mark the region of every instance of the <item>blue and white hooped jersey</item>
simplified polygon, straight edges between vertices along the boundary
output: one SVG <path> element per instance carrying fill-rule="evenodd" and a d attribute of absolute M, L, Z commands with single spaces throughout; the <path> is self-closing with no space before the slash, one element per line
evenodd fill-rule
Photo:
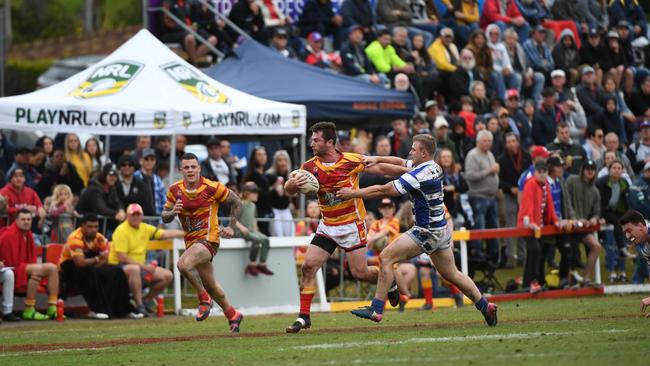
<path fill-rule="evenodd" d="M 408 172 L 403 174 L 401 177 L 393 181 L 393 185 L 400 194 L 404 195 L 410 192 L 413 202 L 413 210 L 416 226 L 423 228 L 436 230 L 443 229 L 448 225 L 445 216 L 443 182 L 443 175 L 441 167 L 433 161 L 428 161 L 418 165 Z M 411 165 L 412 161 L 407 161 L 407 167 Z"/>

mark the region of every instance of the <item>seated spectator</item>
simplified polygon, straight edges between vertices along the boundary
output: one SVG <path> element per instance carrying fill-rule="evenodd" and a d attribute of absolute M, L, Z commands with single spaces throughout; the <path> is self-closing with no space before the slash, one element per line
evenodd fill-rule
<path fill-rule="evenodd" d="M 458 157 L 458 161 L 464 161 L 467 154 L 474 146 L 474 139 L 467 135 L 466 130 L 466 121 L 462 117 L 456 116 L 448 116 L 449 120 L 451 121 L 450 126 L 451 131 L 450 134 L 450 139 L 454 144 L 455 148 L 454 155 Z"/>
<path fill-rule="evenodd" d="M 227 31 L 225 21 L 219 17 L 216 16 L 206 5 L 199 2 L 192 2 L 191 7 L 191 18 L 198 28 L 196 31 L 212 45 L 211 38 L 216 38 L 216 42 L 214 46 L 223 51 L 231 50 L 235 42 L 235 41 Z"/>
<path fill-rule="evenodd" d="M 45 168 L 46 163 L 50 162 L 54 149 L 54 141 L 51 137 L 47 136 L 42 136 L 35 142 L 35 147 L 42 149 L 43 153 L 45 154 L 45 158 L 42 163 L 37 169 L 41 173 Z"/>
<path fill-rule="evenodd" d="M 633 38 L 642 37 L 648 37 L 648 21 L 644 10 L 637 0 L 611 0 L 608 4 L 609 23 L 613 25 L 618 23 L 619 21 L 624 20 L 633 25 Z"/>
<path fill-rule="evenodd" d="M 569 84 L 572 85 L 578 80 L 579 74 L 580 60 L 579 47 L 576 42 L 573 33 L 566 29 L 561 32 L 559 39 L 559 42 L 556 43 L 552 51 L 552 55 L 556 69 L 562 71 L 567 75 L 569 75 Z"/>
<path fill-rule="evenodd" d="M 597 127 L 593 125 L 587 127 L 585 134 L 586 142 L 582 145 L 584 150 L 586 154 L 587 159 L 591 161 L 595 161 L 602 160 L 606 149 L 603 143 L 604 134 L 602 129 Z"/>
<path fill-rule="evenodd" d="M 629 62 L 634 75 L 634 82 L 640 81 L 647 76 L 650 75 L 650 71 L 647 66 L 647 60 L 650 60 L 650 43 L 646 42 L 647 38 L 646 37 L 635 39 L 632 37 L 629 23 L 624 20 L 620 20 L 616 26 L 615 30 L 619 36 L 619 43 L 622 51 L 626 58 Z M 626 93 L 631 93 L 634 83 L 629 82 L 625 86 Z"/>
<path fill-rule="evenodd" d="M 0 284 L 2 289 L 1 316 L 2 321 L 16 322 L 22 320 L 13 313 L 14 295 L 14 285 L 15 281 L 14 268 L 6 267 L 0 256 Z"/>
<path fill-rule="evenodd" d="M 95 174 L 101 171 L 102 167 L 106 164 L 110 162 L 110 159 L 105 155 L 102 152 L 99 141 L 94 137 L 87 140 L 86 142 L 84 151 L 90 156 L 92 163 L 92 172 L 91 177 Z M 81 192 L 78 190 L 77 194 Z"/>
<path fill-rule="evenodd" d="M 284 189 L 284 182 L 289 179 L 289 175 L 292 166 L 290 156 L 286 150 L 279 150 L 275 152 L 271 166 L 265 173 L 270 184 L 269 201 L 273 214 L 274 219 L 271 225 L 270 231 L 272 236 L 283 237 L 289 237 L 293 236 L 293 218 L 291 210 L 291 202 L 287 193 Z"/>
<path fill-rule="evenodd" d="M 203 44 L 197 45 L 198 41 L 194 36 L 179 25 L 167 15 L 163 14 L 162 22 L 162 26 L 160 38 L 163 43 L 175 43 L 180 44 L 188 55 L 191 63 L 195 64 L 199 59 L 209 53 L 209 49 Z M 163 0 L 162 6 L 187 25 L 191 27 L 193 22 L 192 17 L 191 3 L 181 0 Z M 202 30 L 197 32 L 206 39 L 213 46 L 217 44 L 217 38 Z M 87 178 L 85 182 L 87 185 Z"/>
<path fill-rule="evenodd" d="M 341 4 L 339 11 L 340 14 L 343 19 L 343 26 L 349 29 L 351 26 L 360 26 L 363 33 L 363 37 L 367 44 L 368 43 L 375 39 L 375 30 L 376 18 L 373 4 L 368 0 L 344 0 Z"/>
<path fill-rule="evenodd" d="M 384 73 L 377 73 L 372 63 L 364 51 L 363 34 L 363 28 L 359 25 L 354 25 L 349 28 L 348 38 L 348 42 L 341 50 L 342 70 L 344 74 L 348 75 L 367 82 L 382 86 L 390 86 L 390 81 Z"/>
<path fill-rule="evenodd" d="M 274 50 L 279 53 L 286 58 L 290 59 L 294 59 L 297 57 L 294 51 L 291 47 L 287 47 L 288 43 L 289 35 L 285 27 L 276 27 L 273 31 L 270 47 Z"/>
<path fill-rule="evenodd" d="M 518 227 L 532 229 L 537 233 L 541 227 L 548 225 L 557 225 L 559 221 L 554 209 L 553 199 L 550 193 L 551 189 L 547 177 L 547 168 L 546 163 L 540 162 L 535 164 L 535 169 L 534 178 L 530 179 L 525 183 L 517 217 Z M 536 236 L 525 236 L 526 248 L 526 261 L 524 269 L 523 287 L 528 288 L 531 293 L 536 293 L 542 290 L 542 286 L 545 282 L 544 263 L 545 262 L 542 239 Z"/>
<path fill-rule="evenodd" d="M 404 119 L 396 119 L 391 122 L 392 130 L 387 135 L 391 146 L 391 150 L 394 156 L 405 158 L 408 156 L 412 143 L 412 137 L 408 128 L 408 122 Z"/>
<path fill-rule="evenodd" d="M 128 280 L 130 290 L 136 304 L 135 313 L 146 315 L 156 312 L 153 307 L 153 300 L 168 287 L 172 280 L 173 276 L 170 270 L 151 264 L 145 264 L 146 248 L 151 239 L 161 239 L 182 238 L 185 233 L 181 230 L 163 230 L 143 222 L 143 210 L 140 205 L 133 203 L 127 207 L 125 220 L 116 228 L 112 238 L 112 243 L 107 263 L 115 265 L 120 264 L 123 268 Z M 149 287 L 149 291 L 143 298 L 141 290 L 145 287 Z"/>
<path fill-rule="evenodd" d="M 498 90 L 501 88 L 513 89 L 519 92 L 521 91 L 522 81 L 522 76 L 520 73 L 514 72 L 506 47 L 501 38 L 501 31 L 499 27 L 495 25 L 488 25 L 486 32 L 488 36 L 487 42 L 492 52 L 493 69 L 495 74 L 493 78 L 497 83 L 497 98 L 501 99 L 505 99 L 506 90 Z M 502 80 L 504 84 L 499 84 Z"/>
<path fill-rule="evenodd" d="M 605 96 L 604 99 L 605 107 L 603 113 L 594 118 L 593 119 L 590 125 L 599 128 L 606 134 L 612 132 L 617 133 L 621 133 L 621 117 L 618 108 L 616 98 L 612 96 Z"/>
<path fill-rule="evenodd" d="M 57 319 L 57 303 L 59 291 L 59 278 L 57 266 L 51 263 L 37 263 L 34 239 L 31 231 L 32 223 L 32 211 L 22 207 L 15 215 L 15 221 L 12 225 L 0 229 L 0 260 L 4 266 L 13 268 L 14 278 L 14 290 L 19 293 L 25 293 L 25 308 L 22 314 L 23 320 L 40 320 Z M 37 291 L 42 279 L 47 278 L 48 307 L 46 314 L 38 313 L 35 308 Z"/>
<path fill-rule="evenodd" d="M 530 91 L 529 96 L 530 94 L 536 103 L 541 100 L 541 95 L 545 80 L 544 74 L 539 72 L 534 72 L 528 61 L 525 51 L 519 42 L 517 33 L 512 29 L 508 28 L 503 32 L 504 36 L 504 44 L 514 73 L 521 75 L 522 79 L 522 92 L 525 90 Z"/>
<path fill-rule="evenodd" d="M 620 131 L 616 132 L 621 135 L 621 140 L 625 143 L 632 140 L 633 136 L 636 131 L 636 118 L 626 103 L 623 92 L 618 89 L 612 77 L 608 76 L 603 80 L 604 97 L 605 99 L 610 97 L 615 99 L 617 108 L 616 112 L 619 117 L 620 123 Z"/>
<path fill-rule="evenodd" d="M 412 26 L 429 33 L 435 37 L 437 37 L 440 24 L 440 14 L 434 0 L 407 0 L 412 16 Z M 419 34 L 424 39 L 424 34 Z M 433 41 L 432 41 L 426 45 L 429 46 Z M 414 37 L 414 35 L 408 38 Z"/>
<path fill-rule="evenodd" d="M 556 100 L 560 94 L 564 95 L 567 99 L 576 100 L 576 98 L 573 94 L 571 90 L 566 84 L 567 79 L 566 78 L 566 72 L 560 69 L 556 69 L 551 72 L 551 83 L 550 87 L 555 91 Z"/>
<path fill-rule="evenodd" d="M 503 133 L 500 126 L 498 117 L 494 114 L 490 114 L 487 120 L 486 130 L 490 132 L 493 137 L 493 141 L 490 150 L 495 157 L 499 156 L 503 153 L 504 147 L 504 142 Z"/>
<path fill-rule="evenodd" d="M 293 23 L 293 19 L 289 15 L 285 15 L 272 0 L 258 0 L 257 2 L 263 15 L 266 27 L 273 30 L 291 25 Z"/>
<path fill-rule="evenodd" d="M 54 187 L 52 195 L 46 198 L 44 202 L 44 208 L 48 217 L 51 221 L 51 242 L 55 243 L 59 243 L 66 239 L 71 234 L 74 229 L 74 218 L 77 214 L 74 209 L 73 200 L 73 195 L 69 186 L 61 184 Z"/>
<path fill-rule="evenodd" d="M 414 58 L 415 75 L 425 83 L 430 82 L 434 91 L 437 88 L 440 81 L 436 66 L 432 61 L 431 57 L 424 43 L 424 38 L 420 35 L 416 35 L 411 39 L 412 47 L 412 54 Z M 431 95 L 433 91 L 432 92 L 427 95 Z"/>
<path fill-rule="evenodd" d="M 439 74 L 440 82 L 440 93 L 444 95 L 446 98 L 451 99 L 450 92 L 450 80 L 451 76 L 458 68 L 460 60 L 458 49 L 454 43 L 454 33 L 451 28 L 445 27 L 440 30 L 440 35 L 435 41 L 427 50 Z M 435 118 L 430 119 L 431 124 Z"/>
<path fill-rule="evenodd" d="M 419 100 L 431 99 L 436 85 L 437 74 L 426 73 L 422 74 L 416 72 L 414 65 L 418 62 L 419 56 L 416 57 L 416 55 L 412 48 L 408 38 L 408 34 L 406 28 L 399 26 L 393 27 L 393 35 L 392 44 L 399 58 L 413 66 L 413 72 L 408 73 L 409 80 L 414 89 L 417 94 Z M 422 36 L 417 34 L 413 37 L 420 37 Z M 423 105 L 418 103 L 418 109 Z"/>
<path fill-rule="evenodd" d="M 620 147 L 620 141 L 617 134 L 612 131 L 604 136 L 605 153 L 610 151 L 615 153 L 615 159 L 620 160 L 623 164 L 625 168 L 625 172 L 631 177 L 635 177 L 635 172 L 632 167 L 632 165 L 627 155 L 623 151 Z M 594 160 L 598 168 L 603 167 L 603 157 L 600 159 Z"/>
<path fill-rule="evenodd" d="M 602 161 L 603 165 L 597 173 L 596 178 L 599 179 L 609 175 L 610 173 L 610 168 L 613 162 L 617 161 L 616 156 L 617 156 L 616 152 L 610 151 L 606 151 L 603 155 Z M 632 183 L 632 177 L 628 173 L 624 171 L 621 175 L 622 179 L 626 181 L 630 186 Z"/>
<path fill-rule="evenodd" d="M 130 155 L 123 155 L 119 160 L 118 164 L 119 168 L 119 182 L 115 185 L 118 197 L 123 208 L 132 203 L 136 203 L 142 206 L 146 216 L 154 216 L 154 207 L 150 190 L 143 180 L 139 179 L 134 176 L 135 170 L 135 162 Z"/>
<path fill-rule="evenodd" d="M 439 149 L 447 149 L 454 153 L 454 158 L 456 161 L 459 157 L 455 155 L 456 147 L 454 143 L 449 136 L 449 124 L 444 116 L 439 116 L 434 123 L 434 128 L 433 135 L 436 140 L 436 147 Z"/>
<path fill-rule="evenodd" d="M 377 255 L 388 245 L 400 235 L 399 222 L 395 215 L 396 209 L 395 205 L 390 198 L 383 198 L 379 207 L 381 218 L 374 221 L 368 230 L 368 246 Z"/>
<path fill-rule="evenodd" d="M 45 163 L 47 157 L 44 151 L 41 147 L 34 147 L 31 151 L 31 155 L 28 163 L 28 167 L 32 169 L 35 173 L 36 177 L 33 184 L 37 184 L 41 177 Z"/>
<path fill-rule="evenodd" d="M 259 189 L 254 182 L 250 181 L 243 184 L 241 190 L 241 213 L 236 228 L 235 237 L 242 238 L 251 244 L 249 259 L 249 263 L 245 269 L 245 273 L 252 276 L 256 276 L 260 273 L 271 276 L 275 273 L 269 270 L 266 263 L 269 251 L 269 237 L 260 232 L 257 225 L 257 214 L 256 205 L 259 195 Z"/>
<path fill-rule="evenodd" d="M 480 14 L 478 1 L 474 0 L 442 0 L 443 4 L 448 8 L 443 18 L 445 24 L 451 27 L 458 36 L 458 41 L 462 48 L 468 42 L 470 34 L 479 28 L 479 24 Z"/>
<path fill-rule="evenodd" d="M 7 176 L 11 174 L 14 169 L 20 168 L 25 176 L 25 184 L 29 187 L 34 188 L 36 184 L 40 181 L 41 176 L 39 172 L 30 165 L 30 161 L 32 157 L 32 150 L 26 147 L 20 147 L 16 149 L 14 162 L 6 172 Z"/>
<path fill-rule="evenodd" d="M 581 165 L 587 160 L 585 151 L 580 145 L 571 139 L 568 125 L 564 123 L 559 123 L 556 127 L 556 136 L 552 143 L 546 144 L 546 148 L 552 153 L 558 153 L 566 160 L 566 169 L 572 174 L 579 174 Z"/>
<path fill-rule="evenodd" d="M 539 108 L 535 113 L 532 125 L 532 137 L 535 144 L 538 145 L 544 146 L 550 143 L 555 136 L 555 128 L 558 122 L 558 119 L 561 119 L 561 113 L 556 105 L 555 94 L 551 88 L 545 88 L 542 94 L 543 98 L 543 101 Z"/>
<path fill-rule="evenodd" d="M 487 93 L 485 83 L 479 80 L 471 82 L 469 89 L 470 89 L 470 96 L 473 106 L 473 110 L 479 115 L 483 115 L 491 113 L 490 100 L 485 93 Z"/>
<path fill-rule="evenodd" d="M 321 34 L 317 32 L 311 32 L 307 37 L 307 45 L 300 56 L 301 60 L 306 63 L 310 65 L 316 66 L 324 69 L 328 69 L 332 67 L 329 55 L 323 50 L 323 39 Z"/>
<path fill-rule="evenodd" d="M 569 128 L 570 137 L 578 141 L 583 140 L 585 129 L 587 126 L 586 116 L 579 103 L 566 98 L 565 94 L 560 94 L 556 99 L 556 104 L 561 113 L 559 117 L 561 122 L 565 123 Z"/>
<path fill-rule="evenodd" d="M 455 70 L 451 75 L 447 84 L 449 89 L 447 96 L 449 100 L 457 100 L 462 96 L 470 94 L 470 86 L 477 81 L 482 81 L 482 77 L 481 74 L 477 68 L 474 55 L 469 49 L 463 49 L 460 54 L 460 67 Z M 475 109 L 475 113 L 480 114 L 483 112 Z"/>
<path fill-rule="evenodd" d="M 647 120 L 650 116 L 650 76 L 646 76 L 643 80 L 639 88 L 636 89 L 632 94 L 628 96 L 627 102 L 629 107 L 638 120 Z"/>
<path fill-rule="evenodd" d="M 378 0 L 376 6 L 377 22 L 391 29 L 396 26 L 402 26 L 407 28 L 408 32 L 408 38 L 412 38 L 416 34 L 421 34 L 424 38 L 425 44 L 429 47 L 433 42 L 435 37 L 431 32 L 420 29 L 413 22 L 413 16 L 407 0 Z"/>
<path fill-rule="evenodd" d="M 607 33 L 606 40 L 607 53 L 608 57 L 602 61 L 601 67 L 606 75 L 610 75 L 618 86 L 625 86 L 623 90 L 632 91 L 634 84 L 634 76 L 633 69 L 631 68 L 633 60 L 629 59 L 622 48 L 621 49 L 619 34 L 615 31 L 611 31 Z"/>
<path fill-rule="evenodd" d="M 373 174 L 365 172 L 361 172 L 359 176 L 359 187 L 363 188 L 375 185 L 380 185 L 388 183 L 392 179 L 389 177 Z M 392 149 L 391 140 L 387 136 L 381 135 L 375 139 L 374 151 L 373 149 L 372 155 L 379 156 L 391 156 Z M 382 200 L 378 199 L 364 199 L 364 205 L 368 213 L 374 213 L 375 217 L 379 215 L 379 206 Z M 307 212 L 309 217 L 313 217 L 309 215 L 309 205 L 308 203 Z M 400 122 L 394 121 L 393 123 L 402 123 Z M 400 125 L 397 130 L 401 130 Z M 368 224 L 367 227 L 371 227 Z"/>
<path fill-rule="evenodd" d="M 38 217 L 38 228 L 42 227 L 46 214 L 41 201 L 36 192 L 25 184 L 26 179 L 22 168 L 15 168 L 8 176 L 9 182 L 0 190 L 0 194 L 6 198 L 7 204 L 7 210 L 6 212 L 9 217 L 9 223 L 13 221 L 21 210 L 26 210 L 33 215 Z"/>
<path fill-rule="evenodd" d="M 126 217 L 125 212 L 118 196 L 117 189 L 115 186 L 118 181 L 118 174 L 111 164 L 104 166 L 102 171 L 95 180 L 91 180 L 88 187 L 82 193 L 77 204 L 76 209 L 80 214 L 91 213 L 95 212 L 100 215 L 117 220 L 121 222 Z M 115 227 L 115 220 L 109 220 L 110 227 Z"/>
<path fill-rule="evenodd" d="M 608 16 L 604 1 L 580 0 L 555 0 L 552 5 L 550 10 L 553 18 L 557 20 L 571 21 L 576 23 L 582 34 L 586 34 L 590 27 L 604 29 L 608 29 Z"/>
<path fill-rule="evenodd" d="M 576 87 L 576 95 L 587 117 L 587 122 L 592 123 L 602 115 L 604 111 L 604 93 L 602 88 L 596 81 L 595 69 L 590 66 L 586 66 L 582 68 L 582 83 Z"/>
<path fill-rule="evenodd" d="M 474 128 L 477 116 L 474 112 L 474 108 L 472 98 L 468 96 L 463 96 L 460 98 L 461 110 L 457 111 L 458 117 L 464 121 L 463 128 L 464 133 L 468 138 L 474 139 L 476 135 Z M 453 114 L 457 112 L 452 112 Z"/>
<path fill-rule="evenodd" d="M 513 27 L 522 43 L 526 41 L 528 38 L 530 26 L 520 12 L 514 0 L 485 0 L 483 4 L 483 13 L 480 19 L 480 26 L 484 29 L 490 24 L 495 24 L 499 26 L 503 32 L 508 27 Z"/>
<path fill-rule="evenodd" d="M 75 167 L 71 163 L 66 161 L 64 151 L 60 149 L 55 149 L 51 162 L 46 165 L 46 169 L 43 174 L 40 181 L 35 188 L 40 198 L 44 199 L 46 197 L 51 194 L 54 186 L 61 184 L 67 185 L 75 195 L 79 195 L 84 187 L 83 181 L 77 172 Z"/>
<path fill-rule="evenodd" d="M 481 79 L 487 81 L 488 85 L 488 94 L 492 97 L 502 99 L 505 94 L 504 77 L 502 73 L 496 72 L 493 67 L 492 50 L 489 46 L 487 40 L 485 33 L 481 30 L 476 30 L 471 36 L 466 48 L 470 50 L 474 55 L 476 62 L 476 67 L 481 74 Z"/>
<path fill-rule="evenodd" d="M 588 65 L 593 68 L 598 85 L 601 81 L 603 76 L 602 62 L 608 57 L 606 48 L 602 42 L 599 30 L 593 27 L 588 30 L 587 37 L 587 42 L 583 44 L 580 50 L 580 62 L 584 65 Z M 582 75 L 584 78 L 584 66 L 583 69 Z"/>
<path fill-rule="evenodd" d="M 141 159 L 139 163 L 140 169 L 134 173 L 134 177 L 138 180 L 142 181 L 148 189 L 147 192 L 150 194 L 149 201 L 153 203 L 154 215 L 158 216 L 162 213 L 163 207 L 166 201 L 166 189 L 161 177 L 157 174 L 154 171 L 156 164 L 156 159 L 155 150 L 148 148 L 143 150 Z"/>
<path fill-rule="evenodd" d="M 524 42 L 522 46 L 526 54 L 529 63 L 534 71 L 544 74 L 546 79 L 550 79 L 550 73 L 555 67 L 550 48 L 545 44 L 546 30 L 543 26 L 537 26 L 533 29 L 531 38 Z"/>
<path fill-rule="evenodd" d="M 235 3 L 230 11 L 229 18 L 232 22 L 257 41 L 265 45 L 268 44 L 268 35 L 263 15 L 259 5 L 255 0 L 243 0 Z M 231 39 L 237 39 L 240 35 L 233 30 L 231 31 Z M 183 156 L 177 150 L 177 156 Z"/>
<path fill-rule="evenodd" d="M 70 133 L 65 136 L 65 160 L 74 166 L 85 187 L 87 186 L 89 181 L 92 170 L 92 162 L 89 155 L 84 151 L 82 150 L 79 138 L 76 134 Z"/>
<path fill-rule="evenodd" d="M 526 20 L 532 27 L 540 25 L 552 31 L 556 41 L 561 38 L 561 34 L 564 30 L 568 30 L 572 33 L 577 45 L 577 48 L 580 48 L 579 34 L 577 29 L 576 24 L 573 20 L 565 20 L 553 19 L 550 11 L 544 1 L 530 0 L 515 0 L 518 8 Z"/>
<path fill-rule="evenodd" d="M 90 317 L 98 319 L 119 318 L 127 315 L 138 318 L 143 316 L 132 313 L 133 309 L 129 299 L 129 286 L 123 270 L 121 266 L 108 264 L 109 245 L 108 241 L 99 231 L 99 219 L 93 213 L 87 213 L 80 220 L 81 226 L 68 236 L 59 263 L 62 273 L 62 279 L 65 283 L 68 291 L 72 289 L 80 291 L 90 310 Z"/>
<path fill-rule="evenodd" d="M 400 72 L 410 73 L 414 71 L 414 67 L 410 64 L 406 63 L 404 60 L 400 59 L 391 43 L 391 34 L 387 29 L 383 29 L 379 33 L 376 40 L 365 48 L 365 53 L 373 64 L 377 72 L 383 73 L 391 77 Z"/>
<path fill-rule="evenodd" d="M 332 35 L 334 43 L 334 47 L 336 50 L 340 49 L 343 35 L 342 34 L 343 19 L 341 15 L 335 14 L 331 0 L 307 0 L 302 10 L 302 13 L 297 23 L 300 30 L 301 36 L 306 37 L 310 34 L 315 32 L 327 37 Z"/>

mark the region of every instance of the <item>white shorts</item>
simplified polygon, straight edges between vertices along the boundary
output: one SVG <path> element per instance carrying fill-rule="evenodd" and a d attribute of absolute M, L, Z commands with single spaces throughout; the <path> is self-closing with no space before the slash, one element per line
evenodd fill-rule
<path fill-rule="evenodd" d="M 332 249 L 333 246 L 338 246 L 346 251 L 350 251 L 367 246 L 367 232 L 364 220 L 363 221 L 334 226 L 324 224 L 322 220 L 318 226 L 314 239 L 312 240 L 312 244 L 319 246 L 328 251 L 333 252 L 334 248 Z"/>
<path fill-rule="evenodd" d="M 416 226 L 414 226 L 406 232 L 415 242 L 422 249 L 424 253 L 429 254 L 433 253 L 435 251 L 449 248 L 451 245 L 451 230 L 447 227 L 437 230 L 432 230 Z"/>

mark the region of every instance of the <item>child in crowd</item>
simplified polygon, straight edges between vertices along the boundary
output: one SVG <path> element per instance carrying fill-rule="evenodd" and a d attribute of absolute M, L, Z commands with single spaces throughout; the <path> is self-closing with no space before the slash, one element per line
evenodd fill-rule
<path fill-rule="evenodd" d="M 53 194 L 45 199 L 44 207 L 48 215 L 52 220 L 52 226 L 51 239 L 53 243 L 64 242 L 74 229 L 74 216 L 78 215 L 74 208 L 73 196 L 70 186 L 63 184 L 59 184 L 54 187 Z"/>
<path fill-rule="evenodd" d="M 245 269 L 246 273 L 252 276 L 256 276 L 260 273 L 270 276 L 274 274 L 266 265 L 269 249 L 269 238 L 259 231 L 256 219 L 257 217 L 256 203 L 259 196 L 259 189 L 254 182 L 250 181 L 244 183 L 241 190 L 241 204 L 242 204 L 240 217 L 236 229 L 235 237 L 243 238 L 251 243 L 249 259 L 249 263 Z"/>

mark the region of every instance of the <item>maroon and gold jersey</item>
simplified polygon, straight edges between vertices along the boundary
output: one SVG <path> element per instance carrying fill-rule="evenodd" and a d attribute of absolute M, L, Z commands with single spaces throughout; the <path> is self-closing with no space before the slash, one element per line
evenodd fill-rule
<path fill-rule="evenodd" d="M 319 185 L 319 189 L 317 193 L 319 204 L 323 218 L 323 222 L 327 225 L 341 225 L 364 220 L 366 213 L 363 200 L 359 198 L 345 200 L 336 196 L 336 192 L 340 189 L 346 187 L 357 189 L 359 188 L 359 173 L 365 169 L 362 155 L 354 153 L 341 153 L 339 160 L 332 164 L 322 163 L 317 156 L 303 163 L 301 168 L 310 172 L 318 179 Z"/>
<path fill-rule="evenodd" d="M 109 250 L 108 240 L 100 233 L 97 233 L 96 237 L 92 241 L 88 242 L 85 239 L 81 228 L 78 228 L 69 235 L 66 242 L 59 261 L 59 265 L 66 261 L 71 259 L 75 256 L 80 256 L 85 257 L 91 254 L 94 256 L 98 255 Z"/>
<path fill-rule="evenodd" d="M 179 215 L 179 218 L 185 233 L 184 237 L 186 248 L 199 241 L 204 240 L 212 244 L 217 244 L 220 242 L 219 233 L 219 225 L 218 216 L 219 204 L 225 201 L 229 194 L 229 190 L 226 186 L 219 182 L 211 181 L 201 176 L 198 188 L 192 192 L 187 191 L 183 181 L 179 181 L 170 186 L 167 195 L 167 201 L 165 205 L 165 210 L 172 210 L 178 198 L 182 199 L 183 207 Z"/>

